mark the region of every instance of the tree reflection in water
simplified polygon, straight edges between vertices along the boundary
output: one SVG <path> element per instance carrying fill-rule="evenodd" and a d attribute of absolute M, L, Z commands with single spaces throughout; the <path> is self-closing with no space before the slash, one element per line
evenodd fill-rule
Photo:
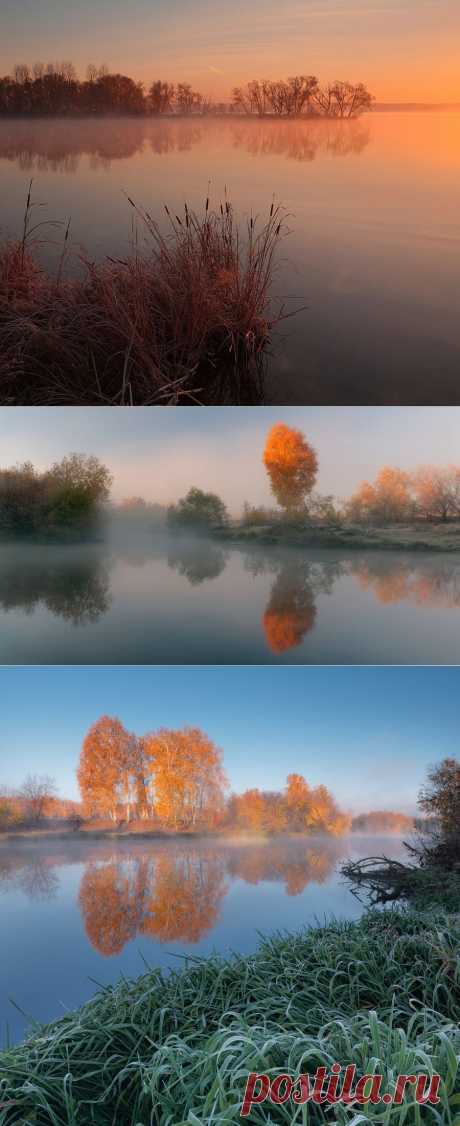
<path fill-rule="evenodd" d="M 91 170 L 109 169 L 112 163 L 131 158 L 149 149 L 158 156 L 190 151 L 199 144 L 211 145 L 227 140 L 229 148 L 241 149 L 253 156 L 274 155 L 301 162 L 311 162 L 320 154 L 335 157 L 361 154 L 370 141 L 370 131 L 363 121 L 343 121 L 300 119 L 288 121 L 237 118 L 154 119 L 146 117 L 113 119 L 28 119 L 2 120 L 0 131 L 0 158 L 16 162 L 24 173 L 57 171 L 72 175 L 78 172 L 81 157 L 87 156 Z"/>
<path fill-rule="evenodd" d="M 364 560 L 349 563 L 349 573 L 353 575 L 361 589 L 370 591 L 380 604 L 388 605 L 406 602 L 416 606 L 425 606 L 429 608 L 460 608 L 460 568 L 454 556 L 446 560 L 435 559 L 419 560 L 415 563 L 409 556 L 404 561 L 378 557 L 370 557 Z"/>
<path fill-rule="evenodd" d="M 96 554 L 86 552 L 79 557 L 78 547 L 62 551 L 53 545 L 38 550 L 23 543 L 12 551 L 3 552 L 0 564 L 0 606 L 5 612 L 20 609 L 31 615 L 41 603 L 50 613 L 75 625 L 84 625 L 95 622 L 109 610 L 111 602 L 108 565 Z"/>
<path fill-rule="evenodd" d="M 332 593 L 335 581 L 343 574 L 343 566 L 336 560 L 329 562 L 313 561 L 299 552 L 275 555 L 258 551 L 246 555 L 245 566 L 253 575 L 272 573 L 276 575 L 262 621 L 266 642 L 272 652 L 280 654 L 301 644 L 306 636 L 314 627 L 316 619 L 316 599 L 318 595 Z"/>
<path fill-rule="evenodd" d="M 178 539 L 171 542 L 168 551 L 168 566 L 186 578 L 191 585 L 195 586 L 212 579 L 219 577 L 226 567 L 229 557 L 229 553 L 208 539 L 201 539 L 197 537 L 184 540 Z"/>
<path fill-rule="evenodd" d="M 0 856 L 0 893 L 6 893 L 13 890 L 22 892 L 32 901 L 47 901 L 56 898 L 59 887 L 59 878 L 55 869 L 58 862 L 54 859 L 38 854 L 32 858 L 23 855 L 19 852 Z"/>
<path fill-rule="evenodd" d="M 72 843 L 51 844 L 49 851 L 40 854 L 38 845 L 15 849 L 0 858 L 0 892 L 20 891 L 33 900 L 52 900 L 59 892 L 59 867 L 84 863 L 78 901 L 87 937 L 92 947 L 106 958 L 120 954 L 126 944 L 141 936 L 164 942 L 197 943 L 218 924 L 222 905 L 231 883 L 235 878 L 256 886 L 261 881 L 282 884 L 288 896 L 300 895 L 310 884 L 322 884 L 332 875 L 343 853 L 343 841 L 330 837 L 277 837 L 256 841 L 234 837 L 224 842 L 179 844 L 175 841 L 144 846 L 126 841 L 117 845 L 84 841 L 77 834 Z"/>
<path fill-rule="evenodd" d="M 239 878 L 251 884 L 267 881 L 284 883 L 287 895 L 298 895 L 311 883 L 322 884 L 330 876 L 340 855 L 340 842 L 324 840 L 320 846 L 304 839 L 300 841 L 275 841 L 257 845 L 233 843 L 225 852 L 222 848 L 172 847 L 149 856 L 117 856 L 103 863 L 90 862 L 81 880 L 79 903 L 88 939 L 97 952 L 107 956 L 120 953 L 125 944 L 141 934 L 162 942 L 170 941 L 197 942 L 217 925 L 221 906 L 229 885 L 229 878 Z"/>

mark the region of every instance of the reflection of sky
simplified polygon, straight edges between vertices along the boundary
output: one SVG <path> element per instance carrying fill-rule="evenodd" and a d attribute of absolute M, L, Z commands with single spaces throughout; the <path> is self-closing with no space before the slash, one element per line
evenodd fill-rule
<path fill-rule="evenodd" d="M 2 711 L 0 754 L 2 782 L 18 785 L 26 773 L 46 772 L 56 776 L 63 795 L 77 796 L 75 772 L 83 736 L 90 725 L 102 714 L 118 715 L 127 727 L 141 734 L 161 726 L 199 725 L 223 748 L 225 766 L 233 789 L 240 791 L 251 786 L 281 790 L 288 772 L 301 771 L 312 785 L 326 783 L 344 808 L 359 809 L 379 808 L 412 809 L 429 763 L 458 753 L 458 711 L 459 669 L 452 667 L 258 667 L 74 667 L 0 668 Z M 395 618 L 401 617 L 401 608 L 394 607 Z M 378 619 L 383 630 L 385 617 Z"/>
<path fill-rule="evenodd" d="M 161 407 L 118 410 L 103 408 L 14 408 L 0 408 L 0 441 L 2 466 L 30 460 L 41 469 L 73 450 L 97 454 L 110 468 L 114 476 L 113 494 L 117 498 L 134 494 L 165 503 L 185 493 L 191 484 L 219 492 L 231 510 L 240 511 L 245 498 L 252 503 L 272 504 L 262 457 L 267 430 L 278 420 L 300 428 L 316 449 L 319 458 L 318 491 L 346 498 L 364 478 L 372 479 L 383 464 L 395 464 L 408 471 L 425 462 L 442 465 L 459 462 L 460 412 L 449 408 L 309 408 L 291 407 L 238 408 L 165 411 Z"/>
<path fill-rule="evenodd" d="M 0 73 L 12 68 L 15 61 L 71 57 L 82 74 L 89 61 L 106 62 L 112 70 L 121 70 L 149 83 L 156 77 L 181 81 L 188 80 L 218 98 L 228 97 L 234 84 L 262 75 L 273 78 L 294 73 L 315 73 L 328 82 L 337 78 L 366 81 L 381 100 L 453 101 L 460 95 L 458 82 L 460 15 L 456 0 L 302 0 L 289 0 L 284 5 L 257 0 L 249 6 L 241 0 L 221 0 L 218 7 L 209 0 L 132 0 L 128 7 L 123 0 L 37 0 L 24 0 L 18 21 L 16 0 L 2 0 L 0 19 Z"/>
<path fill-rule="evenodd" d="M 75 862 L 61 860 L 51 870 L 57 875 L 58 887 L 54 898 L 37 902 L 14 888 L 0 894 L 3 927 L 0 934 L 0 1046 L 3 1046 L 7 1024 L 13 1040 L 23 1036 L 25 1021 L 10 1002 L 10 997 L 29 1015 L 45 1022 L 61 1015 L 89 999 L 100 985 L 115 983 L 123 972 L 124 977 L 137 976 L 145 971 L 145 961 L 151 966 L 180 968 L 184 962 L 174 954 L 187 953 L 207 955 L 214 951 L 227 955 L 232 951 L 247 953 L 256 949 L 260 935 L 283 929 L 298 930 L 303 926 L 333 918 L 358 918 L 364 909 L 333 869 L 322 884 L 311 882 L 297 895 L 287 895 L 284 879 L 262 879 L 258 884 L 249 884 L 240 876 L 225 876 L 225 895 L 217 903 L 217 918 L 198 942 L 167 939 L 163 942 L 139 933 L 117 954 L 106 958 L 93 948 L 85 932 L 85 920 L 79 908 L 78 897 L 85 871 L 84 846 L 73 842 L 81 855 Z M 351 850 L 355 856 L 385 851 L 387 855 L 401 856 L 401 844 L 397 838 L 362 837 L 327 845 L 341 855 Z M 48 852 L 42 844 L 40 851 L 45 861 L 52 860 L 53 845 Z M 8 853 L 3 845 L 0 859 L 8 860 Z M 113 855 L 123 857 L 123 850 L 113 847 Z M 93 856 L 98 851 L 94 844 L 86 846 Z M 321 845 L 308 845 L 321 853 Z M 142 846 L 136 845 L 136 852 L 142 854 Z M 232 847 L 227 854 L 231 862 Z"/>

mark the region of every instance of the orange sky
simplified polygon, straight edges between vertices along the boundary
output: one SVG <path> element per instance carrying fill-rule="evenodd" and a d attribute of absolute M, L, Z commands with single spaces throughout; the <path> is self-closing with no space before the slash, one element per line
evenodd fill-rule
<path fill-rule="evenodd" d="M 191 81 L 196 87 L 219 98 L 226 98 L 234 85 L 254 77 L 278 77 L 296 73 L 313 73 L 323 80 L 338 78 L 365 81 L 379 100 L 460 101 L 460 5 L 458 0 L 289 0 L 281 5 L 272 0 L 254 0 L 250 6 L 243 0 L 137 0 L 71 0 L 27 0 L 25 17 L 19 20 L 16 0 L 2 0 L 0 15 L 0 72 L 6 73 L 17 60 L 72 58 L 82 74 L 88 61 L 106 62 L 111 68 L 127 72 L 149 84 L 154 77 Z"/>

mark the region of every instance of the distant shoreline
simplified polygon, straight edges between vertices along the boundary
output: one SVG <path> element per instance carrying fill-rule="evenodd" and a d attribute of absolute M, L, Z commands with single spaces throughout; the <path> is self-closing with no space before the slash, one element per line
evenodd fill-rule
<path fill-rule="evenodd" d="M 230 830 L 208 830 L 173 832 L 162 830 L 131 831 L 127 829 L 44 829 L 0 830 L 0 845 L 12 840 L 17 841 L 21 839 L 29 841 L 38 840 L 67 840 L 72 839 L 80 843 L 87 839 L 91 842 L 95 840 L 119 840 L 129 839 L 131 843 L 135 841 L 156 840 L 177 842 L 177 841 L 205 839 L 216 841 L 231 841 L 235 843 L 250 843 L 254 840 L 290 839 L 294 840 L 314 838 L 319 836 L 331 841 L 343 840 L 350 837 L 373 836 L 402 837 L 407 830 L 396 831 L 391 829 L 367 830 L 350 830 L 338 836 L 331 833 L 309 832 L 273 832 L 257 830 L 252 832 L 248 830 L 237 832 Z"/>
<path fill-rule="evenodd" d="M 236 112 L 182 113 L 168 113 L 154 114 L 146 112 L 82 112 L 42 113 L 0 112 L 0 121 L 22 120 L 31 122 L 38 121 L 63 120 L 67 121 L 112 120 L 123 119 L 162 122 L 180 121 L 185 122 L 196 121 L 226 120 L 234 122 L 251 120 L 259 122 L 273 121 L 286 123 L 290 121 L 301 122 L 355 122 L 364 116 L 368 117 L 376 114 L 395 113 L 451 113 L 460 112 L 460 103 L 375 103 L 370 110 L 363 110 L 359 115 L 348 118 L 341 118 L 335 115 L 317 114 L 307 114 L 291 115 L 268 113 L 261 115 Z"/>

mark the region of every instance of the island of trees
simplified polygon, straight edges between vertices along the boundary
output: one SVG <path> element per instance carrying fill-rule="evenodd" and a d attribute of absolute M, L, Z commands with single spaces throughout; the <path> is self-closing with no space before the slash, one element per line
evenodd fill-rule
<path fill-rule="evenodd" d="M 57 63 L 36 62 L 31 66 L 24 63 L 15 65 L 12 74 L 0 78 L 0 115 L 90 115 L 121 114 L 163 116 L 182 115 L 237 114 L 296 118 L 303 115 L 350 119 L 370 110 L 374 99 L 364 84 L 339 81 L 321 85 L 316 77 L 301 75 L 278 80 L 252 80 L 243 87 L 234 88 L 230 102 L 217 102 L 196 90 L 187 82 L 172 82 L 154 78 L 147 91 L 142 83 L 120 73 L 110 73 L 107 67 L 89 64 L 85 79 L 80 81 L 71 60 Z"/>
<path fill-rule="evenodd" d="M 164 728 L 139 736 L 127 730 L 118 718 L 105 715 L 98 719 L 86 734 L 81 751 L 77 773 L 82 802 L 66 801 L 58 797 L 53 779 L 47 776 L 29 776 L 15 793 L 0 788 L 0 827 L 5 830 L 23 825 L 42 826 L 51 820 L 66 821 L 75 829 L 82 826 L 113 829 L 137 826 L 147 832 L 187 833 L 230 832 L 325 834 L 340 836 L 347 832 L 399 832 L 412 824 L 412 819 L 402 814 L 382 811 L 361 815 L 354 819 L 340 808 L 326 785 L 311 786 L 300 773 L 288 773 L 285 789 L 278 792 L 251 788 L 240 794 L 230 793 L 223 765 L 223 752 L 201 729 L 189 727 L 173 730 Z"/>

